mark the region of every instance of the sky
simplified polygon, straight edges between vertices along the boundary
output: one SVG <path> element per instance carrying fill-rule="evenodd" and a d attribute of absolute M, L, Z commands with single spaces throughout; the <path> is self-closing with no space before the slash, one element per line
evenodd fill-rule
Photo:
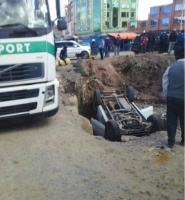
<path fill-rule="evenodd" d="M 156 6 L 166 4 L 172 3 L 173 0 L 139 0 L 138 16 L 138 20 L 145 20 L 149 17 L 148 16 L 150 9 L 151 6 Z M 50 5 L 52 12 L 51 11 L 52 19 L 54 19 L 56 14 L 55 13 L 55 4 L 53 0 L 49 0 Z M 64 8 L 68 1 L 69 0 L 61 0 L 61 15 L 63 16 L 65 15 Z"/>
<path fill-rule="evenodd" d="M 151 6 L 156 6 L 161 5 L 168 4 L 173 2 L 173 0 L 139 0 L 138 16 L 139 21 L 140 20 L 144 20 L 148 19 L 148 16 L 150 9 Z"/>

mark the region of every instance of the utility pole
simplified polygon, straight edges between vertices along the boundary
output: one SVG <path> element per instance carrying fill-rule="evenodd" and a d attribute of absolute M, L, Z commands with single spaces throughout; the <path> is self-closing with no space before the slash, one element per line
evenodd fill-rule
<path fill-rule="evenodd" d="M 183 30 L 183 19 L 184 21 L 183 17 L 184 19 L 183 13 L 184 15 L 184 10 L 182 8 L 181 13 L 180 26 L 180 30 Z"/>
<path fill-rule="evenodd" d="M 57 18 L 60 18 L 61 17 L 60 6 L 60 0 L 56 0 L 56 6 Z"/>

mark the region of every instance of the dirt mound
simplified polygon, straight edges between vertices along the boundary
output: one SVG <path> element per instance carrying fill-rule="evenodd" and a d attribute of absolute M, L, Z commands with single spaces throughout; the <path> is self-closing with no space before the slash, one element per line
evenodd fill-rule
<path fill-rule="evenodd" d="M 125 89 L 126 86 L 131 85 L 135 87 L 138 91 L 137 100 L 142 101 L 156 103 L 161 103 L 162 83 L 162 76 L 167 66 L 174 61 L 174 57 L 169 55 L 149 54 L 145 55 L 131 56 L 126 56 L 114 57 L 106 59 L 102 61 L 98 60 L 83 60 L 79 63 L 86 73 L 86 77 L 81 78 L 77 85 L 77 91 L 80 103 L 79 107 L 81 112 L 84 113 L 83 111 L 90 113 L 89 107 L 90 109 L 91 107 L 93 95 L 94 90 L 98 88 L 101 90 L 116 88 Z"/>
<path fill-rule="evenodd" d="M 121 78 L 126 85 L 133 85 L 139 92 L 139 94 L 137 98 L 138 100 L 154 102 L 157 103 L 161 101 L 162 83 L 162 76 L 164 72 L 168 65 L 174 61 L 173 57 L 169 55 L 149 54 L 147 55 L 121 58 L 112 61 L 112 64 L 121 77 Z"/>

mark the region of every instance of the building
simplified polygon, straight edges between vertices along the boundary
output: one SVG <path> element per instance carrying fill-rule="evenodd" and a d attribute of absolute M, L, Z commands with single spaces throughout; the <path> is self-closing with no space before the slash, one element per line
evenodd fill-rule
<path fill-rule="evenodd" d="M 185 2 L 184 4 L 183 0 L 174 0 L 172 4 L 164 5 L 155 7 L 151 7 L 149 16 L 148 21 L 147 27 L 147 31 L 168 30 L 179 30 L 183 29 L 184 23 L 185 17 L 184 19 L 185 9 Z"/>
<path fill-rule="evenodd" d="M 65 13 L 67 24 L 67 29 L 68 27 L 67 31 L 67 34 L 72 35 L 74 35 L 75 30 L 74 17 L 74 4 L 72 0 L 68 0 L 68 5 L 66 7 L 66 15 Z"/>
<path fill-rule="evenodd" d="M 136 0 L 105 0 L 103 1 L 102 2 L 102 6 L 103 14 L 101 17 L 101 31 L 104 32 L 113 32 L 126 31 L 131 27 L 135 28 L 137 25 L 137 15 L 138 1 Z"/>
<path fill-rule="evenodd" d="M 185 1 L 183 0 L 174 0 L 173 5 L 173 10 L 171 22 L 171 29 L 176 30 L 183 30 L 185 25 Z"/>
<path fill-rule="evenodd" d="M 73 13 L 74 17 L 72 22 L 75 26 L 73 34 L 82 35 L 86 35 L 96 33 L 119 32 L 127 31 L 131 27 L 135 28 L 137 25 L 137 16 L 138 0 L 70 0 L 67 7 L 67 15 L 70 16 L 69 13 Z M 69 16 L 69 22 L 71 20 Z"/>

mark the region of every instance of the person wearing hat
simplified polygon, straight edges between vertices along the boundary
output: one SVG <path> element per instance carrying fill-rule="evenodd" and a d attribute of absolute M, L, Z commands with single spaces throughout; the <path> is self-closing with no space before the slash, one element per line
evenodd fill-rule
<path fill-rule="evenodd" d="M 91 44 L 91 54 L 92 56 L 96 56 L 97 54 L 97 47 L 96 40 L 94 39 L 92 39 Z"/>
<path fill-rule="evenodd" d="M 181 132 L 181 140 L 180 144 L 184 146 L 184 71 L 185 65 L 184 50 L 184 46 L 179 46 L 177 45 L 174 50 L 176 61 L 167 68 L 163 76 L 163 93 L 164 95 L 167 99 L 167 123 L 168 143 L 168 147 L 172 149 L 175 143 L 175 141 L 176 133 L 178 118 L 180 122 Z"/>

